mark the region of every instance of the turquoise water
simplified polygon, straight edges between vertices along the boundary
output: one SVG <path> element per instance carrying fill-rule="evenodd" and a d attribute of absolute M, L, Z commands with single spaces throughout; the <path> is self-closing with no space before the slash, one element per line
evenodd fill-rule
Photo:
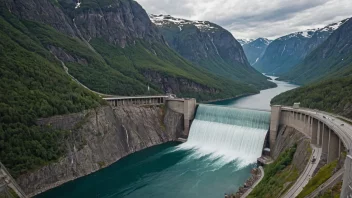
<path fill-rule="evenodd" d="M 269 124 L 269 113 L 264 111 L 255 111 L 236 109 L 225 109 L 221 107 L 202 106 L 198 110 L 196 117 L 192 125 L 189 139 L 186 144 L 169 143 L 154 147 L 135 153 L 120 160 L 109 167 L 90 175 L 65 184 L 37 196 L 39 198 L 74 198 L 78 197 L 91 198 L 153 198 L 223 198 L 225 193 L 229 194 L 235 192 L 250 176 L 250 170 L 255 167 L 256 157 L 260 156 L 264 138 Z M 224 106 L 270 110 L 270 101 L 275 95 L 297 87 L 297 86 L 272 80 L 278 84 L 277 88 L 265 90 L 259 94 L 238 99 L 219 102 L 215 103 Z"/>
<path fill-rule="evenodd" d="M 285 82 L 279 81 L 275 81 L 276 77 L 271 76 L 267 76 L 271 78 L 270 82 L 271 81 L 277 84 L 277 87 L 272 89 L 262 90 L 259 94 L 248 96 L 243 97 L 235 99 L 226 100 L 212 103 L 212 104 L 225 106 L 230 107 L 247 108 L 261 110 L 271 110 L 270 106 L 270 102 L 272 98 L 273 98 L 281 93 L 297 88 L 299 86 Z"/>
<path fill-rule="evenodd" d="M 224 163 L 219 159 L 214 158 L 207 155 L 197 155 L 197 151 L 193 150 L 185 150 L 179 149 L 179 143 L 168 143 L 162 145 L 153 147 L 131 155 L 124 158 L 118 162 L 107 168 L 90 175 L 68 183 L 37 196 L 37 198 L 75 198 L 80 197 L 89 198 L 93 198 L 97 197 L 102 198 L 135 198 L 158 197 L 162 198 L 166 197 L 171 198 L 193 198 L 198 197 L 205 198 L 224 197 L 224 193 L 230 193 L 236 191 L 250 175 L 250 171 L 255 165 L 249 165 L 238 170 L 236 162 L 228 163 Z"/>

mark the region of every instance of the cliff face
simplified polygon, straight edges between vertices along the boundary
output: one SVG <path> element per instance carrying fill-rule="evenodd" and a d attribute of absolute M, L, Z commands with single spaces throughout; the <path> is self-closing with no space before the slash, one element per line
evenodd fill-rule
<path fill-rule="evenodd" d="M 267 88 L 274 85 L 246 64 L 246 69 L 242 68 L 233 72 L 239 79 L 224 79 L 204 70 L 197 65 L 187 61 L 168 46 L 159 30 L 150 20 L 146 12 L 135 0 L 111 0 L 107 1 L 89 0 L 80 1 L 72 0 L 2 0 L 0 4 L 0 19 L 4 20 L 4 30 L 10 29 L 17 32 L 11 34 L 7 31 L 2 32 L 7 36 L 13 36 L 13 40 L 28 40 L 31 44 L 21 46 L 41 57 L 53 61 L 53 56 L 63 62 L 73 77 L 90 89 L 105 94 L 115 94 L 128 96 L 133 95 L 160 94 L 167 90 L 179 95 L 186 95 L 194 90 L 189 88 L 188 84 L 197 84 L 198 89 L 201 94 L 197 94 L 198 99 L 204 100 L 234 97 L 239 94 L 257 92 L 263 88 Z M 207 45 L 218 52 L 227 62 L 248 63 L 241 48 L 239 51 L 236 47 L 242 48 L 228 32 L 222 32 L 213 35 L 215 46 L 208 42 Z M 184 79 L 187 83 L 176 81 L 170 81 L 161 84 L 144 76 L 144 71 L 150 71 L 161 73 L 168 78 Z M 216 90 L 216 95 L 209 91 L 209 89 Z M 228 69 L 225 74 L 231 73 L 231 68 Z M 179 83 L 171 85 L 167 83 Z M 146 89 L 150 84 L 150 90 Z"/>
<path fill-rule="evenodd" d="M 80 113 L 38 120 L 38 124 L 43 125 L 50 125 L 55 128 L 63 129 L 69 131 L 69 136 L 64 147 L 68 153 L 58 161 L 26 175 L 20 176 L 17 180 L 19 184 L 27 194 L 34 195 L 62 184 L 66 182 L 92 173 L 113 163 L 127 155 L 149 147 L 177 139 L 178 135 L 182 133 L 183 125 L 183 115 L 173 112 L 169 110 L 165 110 L 161 107 L 120 107 L 115 109 L 106 106 L 94 110 L 90 110 Z"/>
<path fill-rule="evenodd" d="M 263 88 L 270 85 L 266 80 L 266 78 L 251 67 L 244 52 L 240 43 L 235 39 L 231 33 L 220 26 L 208 21 L 193 21 L 185 19 L 176 18 L 169 15 L 150 15 L 151 20 L 158 28 L 164 37 L 169 46 L 177 52 L 183 57 L 197 65 L 206 69 L 206 70 L 225 78 L 241 81 L 258 87 Z"/>
<path fill-rule="evenodd" d="M 137 39 L 143 39 L 149 42 L 158 42 L 165 43 L 161 35 L 149 19 L 147 14 L 143 8 L 135 1 L 112 1 L 109 3 L 103 3 L 99 2 L 97 6 L 93 7 L 92 6 L 86 7 L 82 3 L 82 8 L 78 10 L 73 20 L 83 36 L 88 41 L 93 38 L 103 38 L 112 44 L 115 44 L 124 47 L 129 43 L 133 42 Z"/>
<path fill-rule="evenodd" d="M 284 126 L 282 126 L 278 134 L 278 135 L 274 149 L 272 152 L 272 156 L 276 159 L 278 158 L 281 153 L 288 149 L 292 147 L 296 144 L 297 146 L 296 151 L 294 155 L 292 163 L 298 170 L 301 174 L 303 172 L 307 164 L 311 154 L 310 149 L 310 141 L 308 137 L 293 128 Z"/>

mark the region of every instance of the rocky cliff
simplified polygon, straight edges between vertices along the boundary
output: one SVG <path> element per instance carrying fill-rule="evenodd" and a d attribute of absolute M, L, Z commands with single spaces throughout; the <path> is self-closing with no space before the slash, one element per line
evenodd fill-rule
<path fill-rule="evenodd" d="M 229 79 L 233 79 L 251 84 L 257 87 L 261 87 L 270 86 L 265 77 L 253 69 L 250 65 L 242 48 L 240 43 L 235 39 L 231 33 L 220 26 L 208 21 L 194 21 L 173 17 L 169 15 L 152 15 L 150 17 L 153 23 L 157 26 L 167 42 L 169 46 L 179 53 L 183 57 L 197 65 L 204 68 L 208 71 Z"/>
<path fill-rule="evenodd" d="M 295 129 L 290 127 L 282 126 L 279 131 L 275 145 L 274 150 L 270 152 L 272 152 L 272 156 L 276 159 L 278 158 L 281 153 L 297 144 L 297 146 L 296 151 L 294 155 L 292 163 L 297 170 L 301 173 L 303 172 L 309 160 L 311 153 L 310 143 L 310 139 Z"/>
<path fill-rule="evenodd" d="M 323 28 L 315 29 L 310 29 L 306 31 L 298 32 L 293 33 L 279 38 L 270 43 L 266 50 L 264 54 L 253 67 L 264 73 L 268 73 L 276 75 L 280 75 L 290 70 L 294 66 L 301 62 L 308 55 L 326 40 L 335 30 L 346 22 L 346 19 L 337 23 L 331 24 Z"/>
<path fill-rule="evenodd" d="M 2 0 L 0 4 L 0 12 L 2 19 L 9 24 L 2 24 L 5 36 L 13 36 L 14 40 L 21 41 L 27 39 L 31 45 L 21 45 L 22 47 L 35 52 L 43 58 L 53 60 L 53 55 L 65 64 L 72 76 L 90 89 L 104 94 L 133 95 L 156 94 L 164 93 L 164 87 L 182 87 L 178 89 L 168 89 L 172 93 L 185 96 L 193 91 L 181 83 L 170 86 L 166 84 L 156 84 L 142 74 L 146 71 L 151 71 L 161 73 L 168 78 L 175 78 L 184 79 L 192 84 L 196 84 L 211 89 L 216 90 L 216 94 L 210 94 L 207 89 L 199 91 L 203 97 L 198 99 L 215 99 L 233 97 L 239 94 L 259 92 L 259 89 L 266 88 L 273 85 L 257 72 L 242 70 L 237 71 L 237 75 L 249 78 L 248 74 L 256 73 L 252 84 L 234 79 L 224 80 L 209 72 L 205 71 L 197 65 L 191 63 L 175 52 L 168 46 L 159 30 L 150 20 L 146 12 L 135 0 L 114 0 L 108 1 L 86 0 L 82 1 L 70 0 L 27 0 Z M 233 44 L 233 40 L 224 39 L 222 43 L 217 42 L 217 51 L 228 59 L 243 63 L 247 61 L 242 51 L 234 50 L 229 45 L 229 40 Z M 234 87 L 244 87 L 240 91 Z M 13 33 L 4 30 L 14 29 Z M 221 53 L 222 49 L 229 53 Z M 146 89 L 149 84 L 150 90 Z"/>
<path fill-rule="evenodd" d="M 57 116 L 45 119 L 38 120 L 38 125 L 50 125 L 55 128 L 68 130 L 69 134 L 65 145 L 63 145 L 68 153 L 56 162 L 41 168 L 31 173 L 20 176 L 17 180 L 24 191 L 30 195 L 34 195 L 62 184 L 68 181 L 87 175 L 107 166 L 127 155 L 143 149 L 149 147 L 177 139 L 178 135 L 182 133 L 183 127 L 183 115 L 163 108 L 154 106 L 124 107 L 113 108 L 107 106 L 90 110 L 79 113 L 62 116 Z"/>

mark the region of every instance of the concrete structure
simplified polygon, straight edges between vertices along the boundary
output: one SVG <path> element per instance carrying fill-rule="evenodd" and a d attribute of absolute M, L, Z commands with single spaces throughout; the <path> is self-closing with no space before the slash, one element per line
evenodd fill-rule
<path fill-rule="evenodd" d="M 120 97 L 108 98 L 104 98 L 110 105 L 117 108 L 120 106 L 124 106 L 129 105 L 127 106 L 136 105 L 160 105 L 165 104 L 166 108 L 167 108 L 175 112 L 183 114 L 184 120 L 184 137 L 182 138 L 187 138 L 189 133 L 191 123 L 194 118 L 195 113 L 196 109 L 196 99 L 192 98 L 188 99 L 180 98 L 176 98 L 176 96 L 174 95 L 170 95 L 168 96 L 150 96 L 128 97 Z"/>
<path fill-rule="evenodd" d="M 0 193 L 3 192 L 4 192 L 5 196 L 12 197 L 8 191 L 11 189 L 21 198 L 25 198 L 27 197 L 26 195 L 21 189 L 16 182 L 12 177 L 3 164 L 0 161 Z"/>
<path fill-rule="evenodd" d="M 341 156 L 341 153 L 348 153 L 345 162 L 343 181 L 343 185 L 341 197 L 352 197 L 352 153 L 351 149 L 352 143 L 352 126 L 347 123 L 328 113 L 308 109 L 279 106 L 272 106 L 272 112 L 270 128 L 270 148 L 272 148 L 276 141 L 278 131 L 280 125 L 284 126 L 285 125 L 296 129 L 304 134 L 311 139 L 311 143 L 315 146 L 322 149 L 321 159 L 329 163 L 337 159 Z"/>
<path fill-rule="evenodd" d="M 103 98 L 103 99 L 107 101 L 110 105 L 115 107 L 125 105 L 123 106 L 138 105 L 157 105 L 164 104 L 166 99 L 171 98 L 170 96 L 137 96 L 135 97 L 121 97 Z"/>
<path fill-rule="evenodd" d="M 194 118 L 196 110 L 196 99 L 192 98 L 193 99 L 175 99 L 167 98 L 165 104 L 167 108 L 173 111 L 178 113 L 182 113 L 184 116 L 184 135 L 188 137 L 189 132 L 191 123 Z"/>

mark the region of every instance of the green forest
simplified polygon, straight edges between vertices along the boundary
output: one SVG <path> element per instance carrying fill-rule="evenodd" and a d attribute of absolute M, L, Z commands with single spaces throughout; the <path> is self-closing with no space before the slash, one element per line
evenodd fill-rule
<path fill-rule="evenodd" d="M 66 75 L 59 62 L 34 38 L 29 37 L 25 33 L 29 31 L 26 27 L 16 19 L 6 15 L 6 12 L 2 12 L 0 20 L 0 63 L 0 158 L 3 164 L 9 168 L 14 177 L 56 160 L 64 153 L 60 146 L 68 132 L 53 129 L 49 126 L 40 127 L 36 125 L 37 118 L 46 117 L 54 115 L 71 113 L 97 107 L 103 103 L 100 97 L 84 89 L 77 84 Z"/>
<path fill-rule="evenodd" d="M 281 94 L 275 97 L 271 102 L 271 104 L 275 104 L 291 106 L 296 102 L 300 102 L 302 107 L 311 108 L 338 114 L 352 119 L 352 76 L 346 76 L 344 77 L 332 78 L 310 84 Z"/>

